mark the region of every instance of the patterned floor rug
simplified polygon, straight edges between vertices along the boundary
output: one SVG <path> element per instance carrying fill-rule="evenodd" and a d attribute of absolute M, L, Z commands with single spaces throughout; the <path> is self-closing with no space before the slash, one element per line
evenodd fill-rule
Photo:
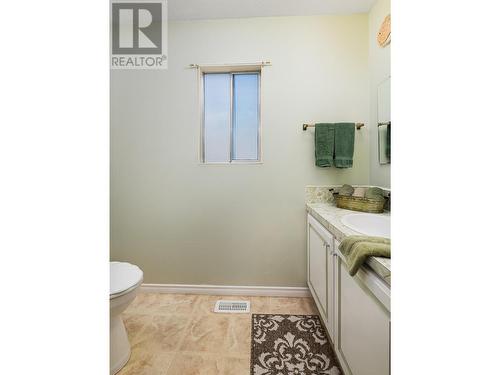
<path fill-rule="evenodd" d="M 328 341 L 325 331 L 317 315 L 292 315 L 252 314 L 251 375 L 342 375 L 340 367 Z"/>

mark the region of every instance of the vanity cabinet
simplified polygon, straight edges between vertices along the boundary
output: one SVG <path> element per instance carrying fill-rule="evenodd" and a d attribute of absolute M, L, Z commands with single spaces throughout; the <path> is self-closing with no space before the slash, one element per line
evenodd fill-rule
<path fill-rule="evenodd" d="M 308 215 L 307 222 L 307 279 L 308 285 L 319 312 L 331 339 L 333 341 L 335 287 L 334 280 L 334 258 L 336 255 L 334 251 L 334 239 L 331 233 L 326 230 L 319 222 L 310 215 Z"/>
<path fill-rule="evenodd" d="M 307 280 L 309 288 L 330 338 L 345 375 L 390 375 L 390 289 L 388 285 L 372 272 L 362 267 L 353 278 L 349 274 L 343 256 L 338 250 L 339 243 L 330 232 L 313 217 L 308 213 L 307 222 Z"/>

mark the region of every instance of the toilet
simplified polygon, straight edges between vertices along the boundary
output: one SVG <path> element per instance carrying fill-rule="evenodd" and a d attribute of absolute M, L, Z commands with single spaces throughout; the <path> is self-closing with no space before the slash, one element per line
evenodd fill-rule
<path fill-rule="evenodd" d="M 125 327 L 122 319 L 121 314 L 130 304 L 134 299 L 143 280 L 143 272 L 139 267 L 125 262 L 110 262 L 110 374 L 114 375 L 127 363 L 130 357 L 130 345 Z"/>

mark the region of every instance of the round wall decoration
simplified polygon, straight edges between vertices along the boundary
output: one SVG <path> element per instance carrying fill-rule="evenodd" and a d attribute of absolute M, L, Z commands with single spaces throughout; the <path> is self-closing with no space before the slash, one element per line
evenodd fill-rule
<path fill-rule="evenodd" d="M 390 43 L 391 39 L 391 18 L 390 14 L 385 17 L 385 18 L 381 26 L 378 34 L 377 37 L 378 44 L 382 47 L 386 46 Z"/>

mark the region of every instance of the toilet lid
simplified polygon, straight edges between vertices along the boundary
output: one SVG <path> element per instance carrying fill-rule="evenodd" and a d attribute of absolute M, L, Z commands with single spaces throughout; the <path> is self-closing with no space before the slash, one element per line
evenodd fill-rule
<path fill-rule="evenodd" d="M 131 288 L 141 282 L 143 277 L 143 273 L 141 269 L 134 265 L 124 262 L 110 262 L 110 295 L 121 293 Z"/>

